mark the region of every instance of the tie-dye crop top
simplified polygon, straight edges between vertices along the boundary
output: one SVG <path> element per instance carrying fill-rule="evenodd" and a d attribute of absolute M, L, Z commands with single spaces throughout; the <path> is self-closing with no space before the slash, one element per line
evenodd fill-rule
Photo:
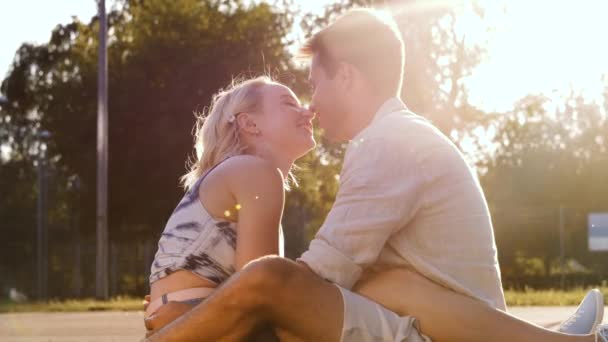
<path fill-rule="evenodd" d="M 235 272 L 236 230 L 236 223 L 213 218 L 201 202 L 198 195 L 200 185 L 205 177 L 211 170 L 208 170 L 191 188 L 184 196 L 175 209 L 169 219 L 158 243 L 158 249 L 151 267 L 150 284 L 178 270 L 188 270 L 216 284 L 220 284 Z M 280 255 L 283 255 L 283 238 L 280 226 L 279 229 Z"/>

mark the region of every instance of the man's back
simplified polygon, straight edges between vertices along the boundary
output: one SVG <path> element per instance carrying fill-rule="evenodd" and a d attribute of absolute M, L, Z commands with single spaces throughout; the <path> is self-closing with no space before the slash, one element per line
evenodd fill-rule
<path fill-rule="evenodd" d="M 407 136 L 406 140 L 409 145 L 402 148 L 414 149 L 415 162 L 420 180 L 423 184 L 416 213 L 401 229 L 389 238 L 376 263 L 376 267 L 393 266 L 401 265 L 404 260 L 413 268 L 430 279 L 457 291 L 483 300 L 495 307 L 505 310 L 505 305 L 490 214 L 481 188 L 476 177 L 456 147 L 434 127 L 422 119 L 404 115 L 400 112 L 386 115 L 378 125 L 378 131 L 394 131 Z"/>
<path fill-rule="evenodd" d="M 326 221 L 302 259 L 318 274 L 349 289 L 367 269 L 376 271 L 392 267 L 407 267 L 413 269 L 434 281 L 461 293 L 483 300 L 494 307 L 505 310 L 505 306 L 490 215 L 483 194 L 476 177 L 454 144 L 424 119 L 407 111 L 399 99 L 391 99 L 384 104 L 370 125 L 351 141 L 345 156 L 339 193 Z"/>

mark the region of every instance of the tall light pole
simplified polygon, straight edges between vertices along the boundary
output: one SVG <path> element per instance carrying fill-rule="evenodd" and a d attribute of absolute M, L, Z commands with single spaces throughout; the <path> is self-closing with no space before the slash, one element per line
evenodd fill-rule
<path fill-rule="evenodd" d="M 108 248 L 107 189 L 108 167 L 108 123 L 107 68 L 107 20 L 106 15 L 105 0 L 97 0 L 98 4 L 99 30 L 98 78 L 98 110 L 97 133 L 97 218 L 96 222 L 97 242 L 96 275 L 96 297 L 100 299 L 108 299 Z"/>
<path fill-rule="evenodd" d="M 74 257 L 73 273 L 74 275 L 72 283 L 72 294 L 75 298 L 79 298 L 81 295 L 82 286 L 81 257 L 82 251 L 80 231 L 80 221 L 81 209 L 80 205 L 81 191 L 81 187 L 82 187 L 80 178 L 76 173 L 68 178 L 67 189 L 72 195 L 70 208 L 71 215 L 70 226 L 73 238 L 74 252 L 73 259 Z"/>
<path fill-rule="evenodd" d="M 565 268 L 565 210 L 564 206 L 560 204 L 559 209 L 559 226 L 560 248 L 560 287 L 563 291 L 565 288 L 565 272 L 564 274 Z"/>
<path fill-rule="evenodd" d="M 47 215 L 47 182 L 48 180 L 46 150 L 47 152 L 47 143 L 51 134 L 47 131 L 41 131 L 38 135 L 38 199 L 37 232 L 37 294 L 39 300 L 47 300 L 48 291 L 48 238 Z"/>

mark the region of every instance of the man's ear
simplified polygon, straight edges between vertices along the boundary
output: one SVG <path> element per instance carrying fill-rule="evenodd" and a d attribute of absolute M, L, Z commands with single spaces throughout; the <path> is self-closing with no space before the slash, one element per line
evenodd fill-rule
<path fill-rule="evenodd" d="M 352 90 L 355 85 L 356 80 L 357 76 L 357 71 L 353 65 L 349 63 L 343 62 L 339 62 L 337 69 L 336 76 L 338 80 L 340 85 L 343 89 L 343 90 L 348 91 Z"/>
<path fill-rule="evenodd" d="M 259 129 L 258 129 L 256 124 L 252 117 L 252 116 L 248 114 L 250 113 L 244 112 L 238 114 L 236 118 L 236 123 L 241 131 L 250 134 L 255 135 L 259 134 Z"/>

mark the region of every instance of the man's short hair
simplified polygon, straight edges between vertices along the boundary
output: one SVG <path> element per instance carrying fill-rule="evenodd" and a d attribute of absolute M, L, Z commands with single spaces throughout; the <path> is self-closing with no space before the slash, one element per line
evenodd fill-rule
<path fill-rule="evenodd" d="M 337 62 L 343 61 L 354 65 L 365 75 L 370 83 L 381 95 L 390 96 L 398 96 L 401 91 L 405 59 L 404 43 L 400 32 L 392 17 L 377 10 L 362 8 L 350 10 L 338 18 L 331 24 L 313 35 L 300 49 L 300 56 L 306 58 L 317 57 L 320 64 L 331 77 L 335 76 Z"/>

